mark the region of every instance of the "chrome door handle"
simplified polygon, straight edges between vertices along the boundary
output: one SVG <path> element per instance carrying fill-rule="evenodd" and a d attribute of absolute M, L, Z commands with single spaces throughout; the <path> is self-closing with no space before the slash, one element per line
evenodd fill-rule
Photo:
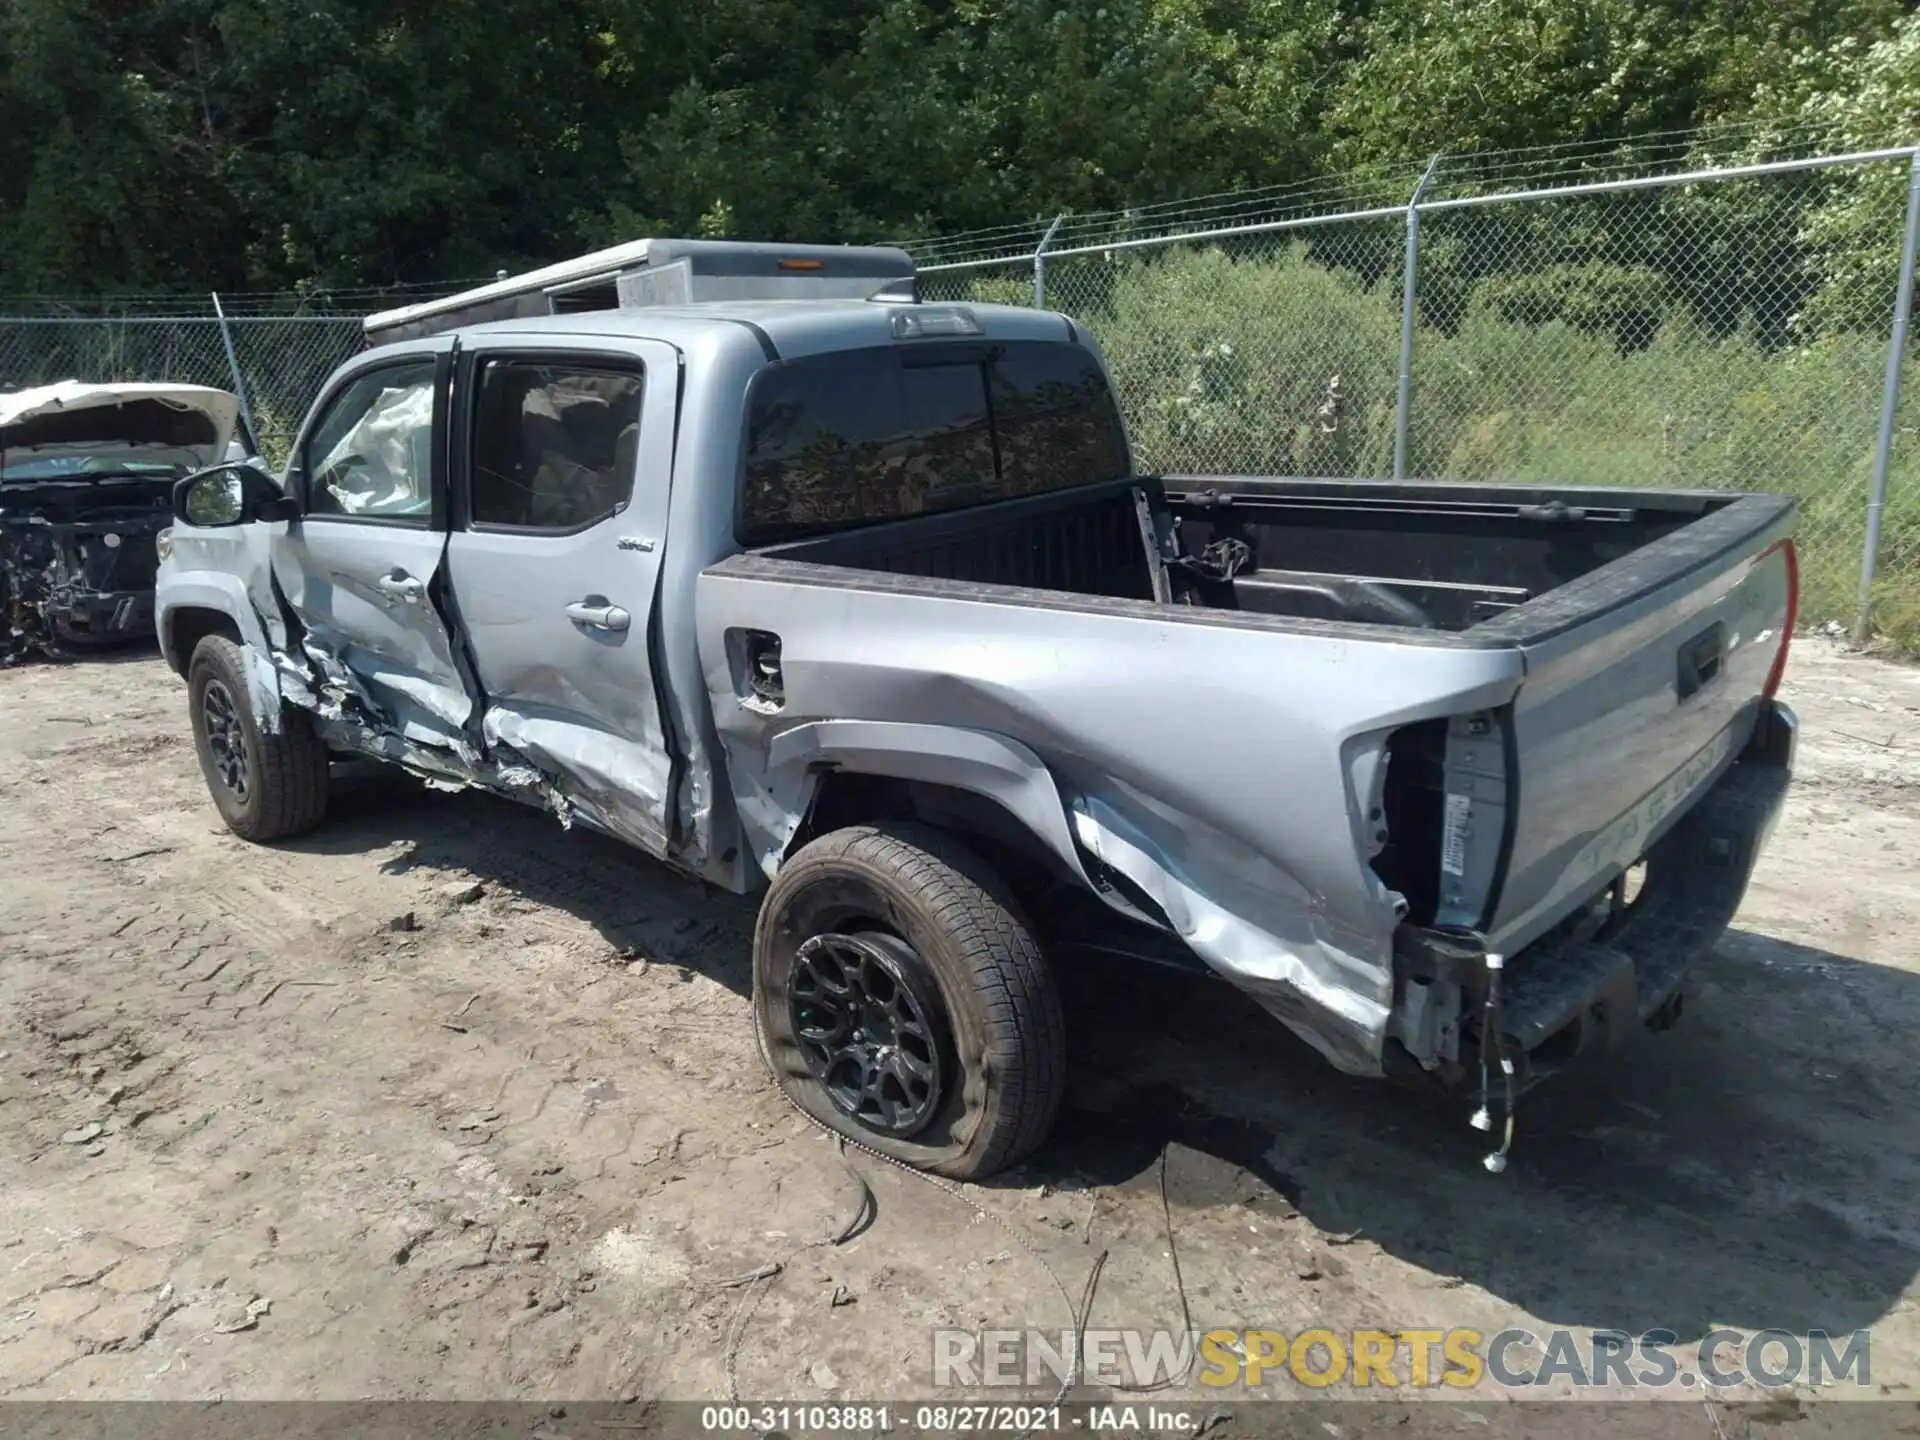
<path fill-rule="evenodd" d="M 417 602 L 424 593 L 425 583 L 399 569 L 377 579 L 376 585 L 385 594 L 412 603 Z"/>
<path fill-rule="evenodd" d="M 565 605 L 565 613 L 572 622 L 592 628 L 609 631 L 625 631 L 630 628 L 632 616 L 625 608 L 605 603 L 594 604 L 583 601 Z"/>

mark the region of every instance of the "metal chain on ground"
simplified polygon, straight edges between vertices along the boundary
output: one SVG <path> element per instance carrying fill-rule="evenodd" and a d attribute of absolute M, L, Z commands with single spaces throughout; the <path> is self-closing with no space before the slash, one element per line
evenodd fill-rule
<path fill-rule="evenodd" d="M 1073 1319 L 1074 1344 L 1067 1374 L 1049 1404 L 1058 1407 L 1078 1381 L 1083 1323 L 1070 1293 L 1051 1265 L 1009 1223 L 980 1205 L 951 1183 L 843 1135 L 807 1112 L 775 1083 L 780 1096 L 801 1118 L 834 1140 L 842 1160 L 877 1213 L 877 1202 L 871 1188 L 845 1158 L 850 1148 L 897 1169 L 954 1198 L 976 1216 L 995 1225 L 1040 1267 L 1057 1291 Z M 736 1377 L 736 1360 L 739 1343 L 759 1303 L 757 1298 L 747 1310 L 745 1295 L 735 1315 L 745 1310 L 745 1317 L 728 1338 L 725 1359 L 729 1403 L 739 1404 Z M 853 1229 L 851 1224 L 834 1240 L 802 1243 L 789 1253 L 797 1255 L 813 1248 L 841 1244 Z M 763 1057 L 766 1052 L 756 1007 L 750 1004 L 755 1042 Z M 762 1296 L 780 1271 L 765 1276 L 766 1286 L 757 1281 L 749 1283 L 749 1296 L 758 1288 Z M 1022 1440 L 1037 1432 L 1037 1425 L 1023 1434 Z"/>
<path fill-rule="evenodd" d="M 1181 1310 L 1184 1334 L 1190 1337 L 1196 1335 L 1180 1262 L 1167 1185 L 1167 1168 L 1170 1145 L 1163 1143 L 1158 1160 L 1158 1187 L 1169 1257 Z M 1121 1394 L 1150 1394 L 1173 1388 L 1191 1376 L 1197 1356 L 1197 1347 L 1189 1350 L 1186 1364 L 1179 1376 L 1169 1375 L 1152 1382 L 1115 1385 L 1108 1387 Z M 1090 1271 L 1078 1315 L 1077 1341 L 1090 1318 L 1098 1283 L 1110 1253 L 1109 1249 L 1102 1249 Z"/>
<path fill-rule="evenodd" d="M 1048 1404 L 1058 1408 L 1078 1383 L 1085 1328 L 1110 1250 L 1103 1248 L 1092 1265 L 1078 1306 L 1052 1266 L 1010 1223 L 984 1208 L 952 1183 L 852 1139 L 811 1115 L 776 1084 L 779 1095 L 801 1118 L 833 1140 L 843 1166 L 861 1190 L 861 1203 L 853 1218 L 833 1237 L 797 1244 L 749 1281 L 729 1325 L 724 1345 L 724 1364 L 729 1404 L 739 1404 L 737 1361 L 740 1342 L 766 1294 L 794 1256 L 819 1248 L 838 1247 L 860 1231 L 862 1219 L 878 1216 L 878 1200 L 868 1182 L 853 1167 L 846 1153 L 850 1148 L 895 1168 L 953 1198 L 979 1218 L 994 1224 L 1044 1272 L 1070 1311 L 1073 1341 L 1067 1374 Z M 1167 1185 L 1168 1146 L 1163 1143 L 1158 1160 L 1158 1187 L 1166 1238 L 1185 1334 L 1194 1334 L 1190 1304 L 1181 1266 Z M 1183 1382 L 1191 1373 L 1195 1356 L 1190 1352 L 1183 1374 L 1150 1383 L 1110 1387 L 1121 1394 L 1155 1393 Z M 750 1006 L 756 1045 L 765 1054 L 757 1009 Z M 1023 1433 L 1022 1440 L 1038 1432 L 1038 1424 Z"/>

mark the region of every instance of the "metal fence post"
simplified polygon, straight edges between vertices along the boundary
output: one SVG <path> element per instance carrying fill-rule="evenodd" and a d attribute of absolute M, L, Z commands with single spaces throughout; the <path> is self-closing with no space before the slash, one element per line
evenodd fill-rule
<path fill-rule="evenodd" d="M 1036 247 L 1033 258 L 1034 294 L 1034 308 L 1045 310 L 1045 250 L 1069 212 L 1061 212 L 1052 221 Z"/>
<path fill-rule="evenodd" d="M 1436 154 L 1430 160 L 1409 201 L 1406 212 L 1406 235 L 1403 277 L 1402 328 L 1395 416 L 1395 433 L 1392 476 L 1396 480 L 1405 479 L 1412 376 L 1412 359 L 1416 314 L 1420 200 L 1443 156 Z"/>
<path fill-rule="evenodd" d="M 1871 637 L 1871 602 L 1890 467 L 1892 439 L 1901 386 L 1915 277 L 1917 243 L 1920 239 L 1920 153 L 1910 159 L 1909 187 L 1897 295 L 1869 495 L 1858 610 L 1851 640 L 1857 646 L 1864 646 Z"/>
<path fill-rule="evenodd" d="M 210 292 L 218 321 L 225 354 L 230 370 L 243 424 L 246 430 L 248 449 L 257 454 L 259 441 L 243 376 L 239 366 L 230 326 L 217 292 Z"/>

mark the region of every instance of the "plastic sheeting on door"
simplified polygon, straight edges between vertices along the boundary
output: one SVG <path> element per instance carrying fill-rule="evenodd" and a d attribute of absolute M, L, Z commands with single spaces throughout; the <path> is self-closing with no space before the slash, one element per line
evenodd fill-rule
<path fill-rule="evenodd" d="M 344 434 L 323 459 L 317 471 L 343 513 L 359 515 L 421 515 L 430 509 L 429 460 L 434 392 L 430 384 L 384 390 L 362 418 Z"/>

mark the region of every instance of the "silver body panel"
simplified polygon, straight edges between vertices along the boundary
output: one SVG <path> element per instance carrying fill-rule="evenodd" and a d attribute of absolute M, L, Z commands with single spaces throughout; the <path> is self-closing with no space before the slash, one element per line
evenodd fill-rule
<path fill-rule="evenodd" d="M 1518 948 L 1543 932 L 1619 874 L 1730 765 L 1756 715 L 1785 584 L 1745 553 L 1533 647 L 1452 635 L 881 575 L 743 554 L 734 534 L 748 383 L 775 358 L 891 343 L 888 304 L 852 301 L 721 304 L 551 316 L 459 331 L 458 352 L 598 352 L 641 361 L 648 373 L 632 505 L 611 520 L 573 535 L 496 535 L 309 520 L 226 533 L 179 527 L 160 581 L 160 632 L 176 610 L 225 606 L 285 700 L 314 711 L 334 742 L 397 761 L 442 783 L 478 785 L 553 806 L 731 891 L 754 891 L 781 866 L 823 776 L 835 770 L 923 782 L 977 794 L 1011 816 L 1075 881 L 1130 916 L 1134 903 L 1089 873 L 1110 870 L 1147 898 L 1195 956 L 1252 995 L 1344 1071 L 1377 1074 L 1396 1015 L 1395 935 L 1406 905 L 1370 868 L 1388 736 L 1397 726 L 1514 708 L 1514 757 L 1526 787 L 1489 943 Z M 1467 732 L 1448 746 L 1448 780 L 1478 790 L 1464 808 L 1460 876 L 1491 884 L 1513 775 L 1474 752 Z M 1728 673 L 1708 700 L 1682 712 L 1672 696 L 1671 640 L 1710 620 L 1729 627 Z M 786 694 L 777 709 L 754 700 L 739 669 L 739 635 L 778 633 Z M 1087 340 L 1062 317 L 1018 308 L 972 307 L 988 339 Z M 464 639 L 456 644 L 437 604 L 367 601 L 362 583 L 394 568 L 445 586 Z M 593 635 L 557 617 L 568 602 L 613 602 L 632 617 L 627 630 Z M 437 353 L 445 338 L 387 346 L 349 365 L 329 388 L 384 357 Z M 309 634 L 296 646 L 275 614 L 269 569 Z"/>

